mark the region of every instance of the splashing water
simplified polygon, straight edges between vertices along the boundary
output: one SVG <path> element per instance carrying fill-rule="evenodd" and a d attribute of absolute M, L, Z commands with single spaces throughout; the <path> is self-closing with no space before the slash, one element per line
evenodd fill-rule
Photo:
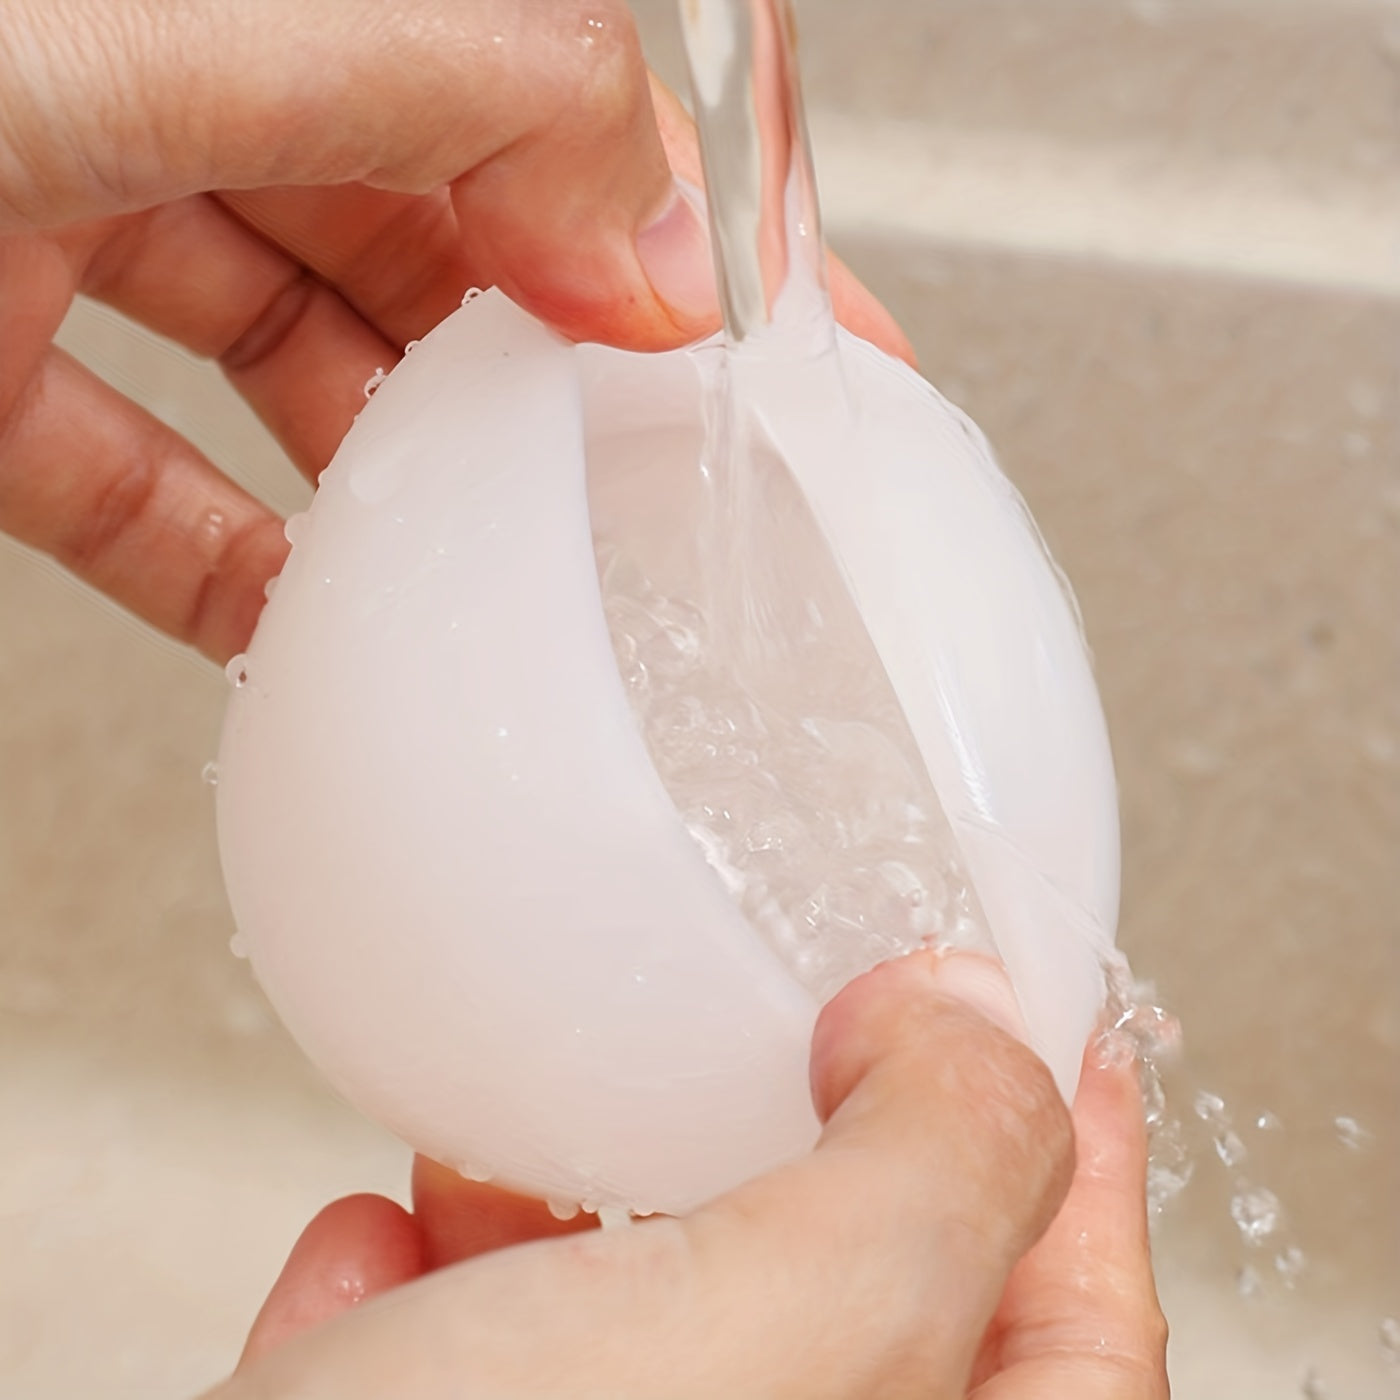
<path fill-rule="evenodd" d="M 1267 1188 L 1242 1183 L 1231 1200 L 1230 1212 L 1245 1241 L 1252 1245 L 1260 1244 L 1275 1232 L 1280 1223 L 1281 1207 L 1277 1196 Z"/>
<path fill-rule="evenodd" d="M 1355 1118 L 1348 1116 L 1339 1116 L 1334 1119 L 1334 1126 L 1338 1139 L 1344 1147 L 1351 1151 L 1360 1151 L 1368 1145 L 1372 1135 Z"/>
<path fill-rule="evenodd" d="M 616 542 L 601 541 L 598 550 L 604 605 L 616 659 L 652 758 L 688 830 L 747 917 L 803 984 L 824 1001 L 854 976 L 884 958 L 930 944 L 992 949 L 979 907 L 936 795 L 879 661 L 862 651 L 852 616 L 838 619 L 839 599 L 806 595 L 799 609 L 806 624 L 789 653 L 782 687 L 750 687 L 713 641 L 713 628 L 697 604 L 659 594 Z"/>

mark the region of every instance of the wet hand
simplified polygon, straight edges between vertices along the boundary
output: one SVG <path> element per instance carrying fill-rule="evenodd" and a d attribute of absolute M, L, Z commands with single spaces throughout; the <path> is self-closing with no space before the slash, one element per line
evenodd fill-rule
<path fill-rule="evenodd" d="M 559 1223 L 543 1206 L 418 1162 L 412 1216 L 380 1197 L 352 1197 L 326 1209 L 302 1236 L 256 1323 L 238 1374 L 216 1393 L 218 1400 L 377 1396 L 454 1397 L 791 1397 L 802 1400 L 1070 1400 L 1165 1400 L 1164 1331 L 1149 1265 L 1145 1211 L 1145 1145 L 1135 1069 L 1126 1054 L 1091 1052 L 1074 1112 L 1077 1166 L 1069 1119 L 1042 1064 L 1002 1027 L 1018 1022 L 1007 984 L 983 959 L 914 955 L 859 979 L 823 1012 L 813 1045 L 813 1090 L 825 1131 L 811 1156 L 745 1186 L 689 1217 L 599 1233 L 587 1219 Z"/>
<path fill-rule="evenodd" d="M 9 0 L 0 10 L 0 528 L 46 552 L 156 625 L 221 661 L 244 646 L 287 549 L 279 520 L 177 435 L 51 344 L 75 294 L 93 296 L 220 364 L 303 472 L 315 479 L 364 401 L 364 383 L 455 308 L 467 287 L 496 285 L 570 336 L 647 349 L 677 346 L 718 324 L 703 222 L 677 193 L 672 171 L 699 180 L 693 131 L 674 98 L 649 78 L 624 0 L 238 0 Z M 842 268 L 833 268 L 833 295 L 844 322 L 898 354 L 909 349 L 888 316 Z"/>

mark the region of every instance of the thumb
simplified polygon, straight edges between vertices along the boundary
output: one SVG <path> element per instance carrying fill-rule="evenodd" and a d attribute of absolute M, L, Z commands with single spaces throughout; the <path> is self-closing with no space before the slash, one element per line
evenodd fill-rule
<path fill-rule="evenodd" d="M 615 338 L 640 346 L 674 344 L 717 322 L 703 224 L 676 192 L 658 133 L 639 42 L 624 0 L 297 0 L 184 0 L 179 4 L 104 5 L 75 0 L 21 0 L 0 7 L 0 89 L 6 96 L 0 159 L 0 236 L 136 210 L 200 191 L 357 183 L 421 193 L 451 185 L 461 232 L 483 274 L 563 330 L 613 331 L 598 308 L 614 308 Z"/>
<path fill-rule="evenodd" d="M 816 1100 L 827 1126 L 814 1154 L 730 1193 L 692 1216 L 494 1251 L 440 1272 L 397 1294 L 398 1306 L 359 1309 L 266 1357 L 220 1395 L 372 1395 L 543 1394 L 694 1397 L 761 1395 L 774 1400 L 963 1400 L 972 1359 L 1013 1263 L 1047 1225 L 1067 1187 L 1073 1157 L 1068 1116 L 1046 1068 L 998 1022 L 1014 1024 L 1014 1001 L 998 969 L 985 960 L 918 955 L 883 966 L 852 984 L 821 1016 L 813 1061 Z"/>
<path fill-rule="evenodd" d="M 812 1060 L 813 1096 L 826 1128 L 811 1157 L 747 1185 L 699 1214 L 691 1224 L 719 1237 L 716 1249 L 746 1251 L 756 1272 L 778 1260 L 785 1275 L 830 1280 L 831 1287 L 790 1291 L 792 1316 L 765 1318 L 769 1345 L 805 1357 L 811 1395 L 962 1396 L 977 1348 L 1013 1267 L 1050 1224 L 1069 1187 L 1074 1155 L 1069 1115 L 1044 1064 L 1023 1044 L 1016 999 L 1001 967 L 980 955 L 919 953 L 881 966 L 849 986 L 824 1010 L 817 1027 Z M 858 1382 L 842 1388 L 817 1379 L 843 1375 Z"/>

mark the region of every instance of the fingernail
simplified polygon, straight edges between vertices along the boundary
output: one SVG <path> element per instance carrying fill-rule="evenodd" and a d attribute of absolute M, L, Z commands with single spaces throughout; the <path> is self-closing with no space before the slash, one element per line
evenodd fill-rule
<path fill-rule="evenodd" d="M 996 960 L 983 954 L 962 952 L 944 955 L 934 969 L 934 986 L 939 993 L 962 1001 L 984 1016 L 995 1025 L 1023 1043 L 1029 1044 L 1029 1036 L 1014 989 L 1002 965 Z"/>
<path fill-rule="evenodd" d="M 656 296 L 684 321 L 710 321 L 717 317 L 718 303 L 707 223 L 697 200 L 678 181 L 672 198 L 660 215 L 637 235 L 636 246 L 639 262 Z"/>

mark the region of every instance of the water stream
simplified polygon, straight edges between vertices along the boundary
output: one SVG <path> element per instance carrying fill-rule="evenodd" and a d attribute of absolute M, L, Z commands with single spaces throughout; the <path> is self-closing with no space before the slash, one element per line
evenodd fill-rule
<path fill-rule="evenodd" d="M 702 478 L 698 578 L 685 597 L 658 590 L 619 538 L 597 541 L 605 607 L 617 659 L 656 766 L 695 840 L 753 924 L 806 986 L 823 999 L 880 958 L 930 943 L 995 948 L 956 843 L 892 688 L 819 527 L 745 391 L 745 364 L 777 355 L 806 365 L 840 393 L 820 219 L 802 105 L 789 0 L 679 0 L 702 151 L 725 337 L 701 364 L 709 378 L 707 433 L 697 470 Z M 1243 1115 L 1182 1071 L 1180 1025 L 1120 963 L 1110 968 L 1106 1020 L 1130 1037 L 1138 1056 L 1151 1149 L 1147 1194 L 1154 1227 L 1198 1175 L 1225 1174 L 1229 1212 L 1220 1227 L 1236 1241 L 1238 1294 L 1249 1301 L 1291 1295 L 1302 1287 L 1310 1264 L 1284 1204 L 1255 1170 L 1256 1145 L 1278 1137 L 1284 1126 L 1264 1107 Z M 1389 1364 L 1400 1367 L 1400 1322 L 1379 1319 L 1379 1345 Z M 1334 1130 L 1344 1150 L 1365 1150 L 1365 1126 L 1338 1118 Z M 1322 1395 L 1323 1380 L 1310 1370 L 1300 1393 Z"/>

